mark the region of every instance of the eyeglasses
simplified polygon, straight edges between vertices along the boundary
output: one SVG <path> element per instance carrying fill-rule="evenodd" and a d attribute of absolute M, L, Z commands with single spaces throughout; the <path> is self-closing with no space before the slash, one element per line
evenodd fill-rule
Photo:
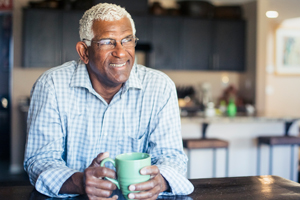
<path fill-rule="evenodd" d="M 99 51 L 100 50 L 110 50 L 115 48 L 118 40 L 112 39 L 103 39 L 96 41 L 86 39 L 82 39 L 84 40 L 93 42 L 98 44 Z M 133 36 L 130 36 L 126 37 L 120 41 L 122 46 L 126 49 L 129 48 L 135 47 L 139 39 L 137 37 Z"/>

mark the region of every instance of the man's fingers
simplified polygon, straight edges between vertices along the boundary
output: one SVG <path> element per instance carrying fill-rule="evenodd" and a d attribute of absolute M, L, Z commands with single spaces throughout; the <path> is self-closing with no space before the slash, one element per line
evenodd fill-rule
<path fill-rule="evenodd" d="M 157 179 L 155 178 L 153 179 L 149 179 L 151 180 L 142 183 L 130 185 L 129 188 L 130 191 L 145 191 L 152 190 L 150 189 L 157 187 L 155 186 L 159 185 L 159 183 Z"/>
<path fill-rule="evenodd" d="M 107 176 L 108 177 L 115 178 L 115 172 L 112 170 L 107 168 L 101 167 L 90 167 L 85 170 L 85 177 L 86 175 L 85 182 L 85 191 L 89 197 L 89 199 L 100 199 L 110 197 L 113 191 L 117 188 L 116 185 L 111 182 L 107 180 L 102 179 L 101 177 Z M 112 199 L 116 199 L 115 197 Z"/>
<path fill-rule="evenodd" d="M 92 195 L 88 195 L 88 199 L 91 200 L 116 200 L 119 198 L 117 197 L 119 196 L 115 195 L 111 198 L 103 198 L 96 196 Z"/>
<path fill-rule="evenodd" d="M 85 184 L 87 189 L 87 187 L 89 187 L 98 189 L 109 190 L 114 190 L 116 189 L 116 185 L 111 182 L 107 180 L 104 180 L 93 177 L 89 178 L 87 178 Z"/>
<path fill-rule="evenodd" d="M 159 193 L 160 193 L 160 188 L 158 185 L 156 186 L 150 190 L 146 191 L 144 191 L 137 193 L 130 193 L 128 196 L 129 199 L 155 199 L 157 198 Z"/>
<path fill-rule="evenodd" d="M 105 153 L 101 153 L 97 155 L 97 156 L 92 162 L 90 166 L 94 166 L 95 167 L 100 166 L 101 161 L 104 160 L 104 159 L 109 157 L 109 153 L 107 152 L 103 152 Z"/>
<path fill-rule="evenodd" d="M 148 166 L 141 169 L 140 172 L 141 175 L 150 175 L 154 176 L 158 174 L 159 174 L 159 170 L 157 166 L 153 165 L 152 166 Z"/>
<path fill-rule="evenodd" d="M 104 167 L 91 167 L 87 168 L 84 172 L 84 174 L 86 178 L 90 177 L 101 178 L 107 177 L 111 178 L 116 179 L 116 172 L 114 170 Z"/>

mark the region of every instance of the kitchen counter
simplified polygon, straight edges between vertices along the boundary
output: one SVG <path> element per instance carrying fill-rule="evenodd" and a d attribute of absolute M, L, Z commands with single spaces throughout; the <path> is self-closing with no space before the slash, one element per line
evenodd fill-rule
<path fill-rule="evenodd" d="M 234 117 L 222 116 L 208 117 L 204 117 L 203 113 L 200 113 L 194 116 L 181 116 L 181 122 L 184 123 L 221 123 L 242 122 L 240 123 L 249 122 L 259 122 L 257 123 L 263 122 L 261 123 L 268 122 L 277 122 L 282 121 L 280 122 L 288 121 L 296 119 L 300 119 L 300 116 L 275 116 L 255 115 L 246 115 L 241 113 Z"/>
<path fill-rule="evenodd" d="M 258 116 L 217 117 L 207 118 L 199 116 L 193 117 L 181 117 L 182 133 L 183 139 L 200 138 L 202 137 L 202 128 L 204 123 L 208 123 L 205 136 L 208 138 L 216 138 L 229 141 L 229 176 L 233 177 L 238 176 L 245 176 L 268 175 L 269 157 L 269 147 L 265 145 L 262 146 L 261 151 L 261 173 L 257 175 L 257 137 L 262 136 L 283 136 L 286 131 L 286 122 L 296 119 L 296 122 L 291 125 L 288 131 L 291 136 L 299 136 L 299 125 L 298 123 L 300 118 L 288 117 Z M 212 178 L 212 150 L 208 149 L 196 149 L 191 151 L 190 158 L 191 159 L 190 178 Z M 283 145 L 273 147 L 274 154 L 273 165 L 273 175 L 277 175 L 290 180 L 290 168 L 291 150 L 290 146 L 281 146 Z M 217 177 L 225 177 L 225 149 L 217 149 L 217 163 L 216 172 Z M 298 181 L 298 148 L 294 148 L 294 164 L 293 181 Z"/>

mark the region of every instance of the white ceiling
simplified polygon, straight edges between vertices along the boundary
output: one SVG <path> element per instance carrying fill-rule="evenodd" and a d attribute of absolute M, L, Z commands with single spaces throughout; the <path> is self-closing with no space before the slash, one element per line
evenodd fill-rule
<path fill-rule="evenodd" d="M 279 21 L 282 21 L 286 19 L 296 18 L 300 17 L 300 0 L 268 0 L 270 1 L 270 5 L 269 6 L 270 10 L 274 10 L 278 12 L 279 14 L 278 18 L 275 20 Z"/>

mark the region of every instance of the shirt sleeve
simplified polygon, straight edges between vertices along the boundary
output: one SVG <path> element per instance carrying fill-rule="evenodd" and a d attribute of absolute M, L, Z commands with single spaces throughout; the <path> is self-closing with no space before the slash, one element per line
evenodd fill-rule
<path fill-rule="evenodd" d="M 64 182 L 73 174 L 77 171 L 67 167 L 63 158 L 65 145 L 64 143 L 65 139 L 65 134 L 61 122 L 53 85 L 51 81 L 43 79 L 36 82 L 31 92 L 31 100 L 27 122 L 27 133 L 28 133 L 25 153 L 24 166 L 25 171 L 28 173 L 30 181 L 40 193 L 44 194 L 51 197 L 69 197 L 76 196 L 76 194 L 59 194 L 60 189 Z"/>
<path fill-rule="evenodd" d="M 152 164 L 157 165 L 163 177 L 168 181 L 171 191 L 161 193 L 161 195 L 187 195 L 193 192 L 194 186 L 190 182 L 185 176 L 187 168 L 187 157 L 184 152 L 183 148 L 181 132 L 181 125 L 177 95 L 174 83 L 171 84 L 167 84 L 162 93 L 163 94 L 162 99 L 161 106 L 155 118 L 155 120 L 151 126 L 150 140 L 149 143 L 150 148 L 149 151 L 152 157 Z"/>

